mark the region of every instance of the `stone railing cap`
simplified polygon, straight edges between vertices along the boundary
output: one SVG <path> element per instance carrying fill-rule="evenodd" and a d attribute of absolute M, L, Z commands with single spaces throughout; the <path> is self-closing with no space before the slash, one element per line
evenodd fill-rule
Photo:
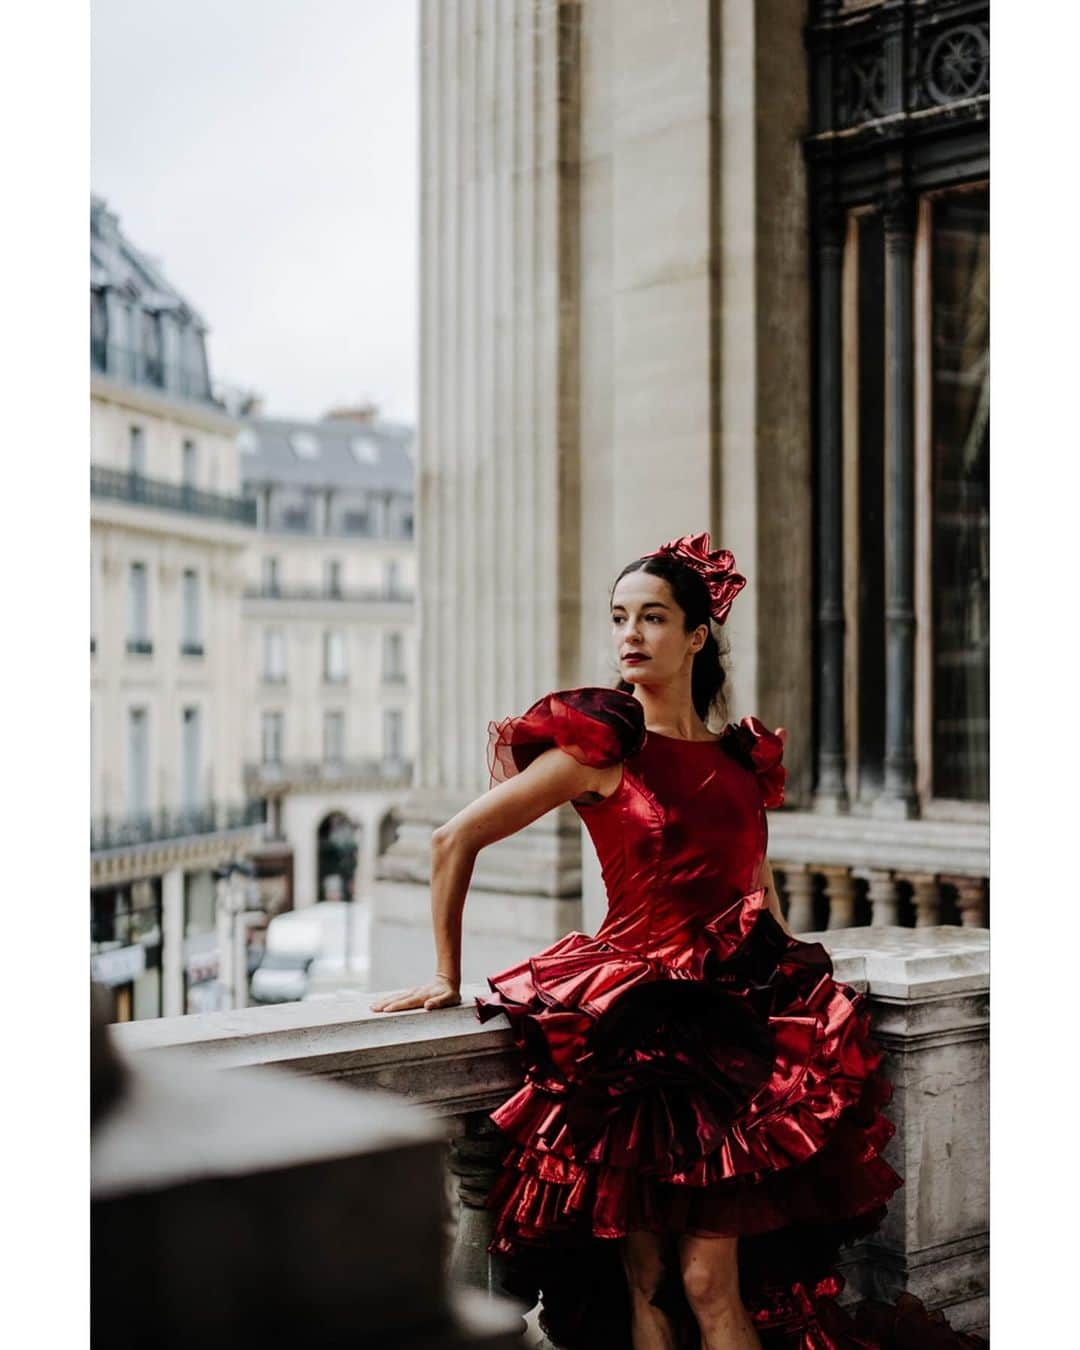
<path fill-rule="evenodd" d="M 295 1003 L 124 1024 L 108 1029 L 115 1048 L 141 1061 L 150 1050 L 170 1062 L 183 1051 L 216 1068 L 284 1066 L 308 1075 L 328 1075 L 372 1088 L 384 1088 L 426 1104 L 446 1115 L 486 1107 L 512 1092 L 521 1070 L 507 1020 L 500 1016 L 482 1024 L 476 1015 L 475 995 L 491 993 L 485 981 L 463 985 L 461 1005 L 429 1012 L 420 1009 L 391 1014 L 371 1011 L 377 992 L 343 992 Z M 798 935 L 803 941 L 819 941 L 831 954 L 837 979 L 886 1003 L 918 1003 L 985 992 L 989 986 L 989 931 L 942 925 L 934 928 L 867 927 Z"/>
<path fill-rule="evenodd" d="M 190 1048 L 201 1052 L 213 1045 L 215 1062 L 225 1065 L 231 1060 L 230 1048 L 254 1044 L 288 1043 L 293 1051 L 306 1044 L 312 1053 L 322 1053 L 339 1033 L 347 1037 L 351 1048 L 376 1050 L 420 1045 L 470 1034 L 488 1034 L 497 1039 L 499 1030 L 507 1028 L 505 1022 L 480 1025 L 473 1000 L 476 994 L 491 992 L 485 982 L 461 986 L 462 1004 L 430 1013 L 420 1009 L 390 1014 L 371 1011 L 370 1004 L 379 999 L 379 993 L 343 991 L 296 1002 L 237 1010 L 115 1024 L 108 1029 L 113 1045 L 122 1053 Z"/>
<path fill-rule="evenodd" d="M 989 988 L 989 929 L 942 925 L 922 929 L 894 926 L 860 927 L 799 934 L 801 940 L 821 943 L 831 953 L 836 979 L 865 989 L 872 997 L 913 1001 L 985 990 Z"/>

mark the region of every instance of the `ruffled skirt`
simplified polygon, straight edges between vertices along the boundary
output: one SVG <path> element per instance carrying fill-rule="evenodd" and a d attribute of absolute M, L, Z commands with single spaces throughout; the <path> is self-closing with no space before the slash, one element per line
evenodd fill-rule
<path fill-rule="evenodd" d="M 843 1283 L 833 1268 L 839 1247 L 873 1231 L 900 1179 L 880 1155 L 894 1130 L 879 1109 L 890 1099 L 861 994 L 834 980 L 827 951 L 785 935 L 756 891 L 702 927 L 676 963 L 573 932 L 545 951 L 488 979 L 493 996 L 476 999 L 480 1020 L 506 1013 L 525 1068 L 523 1086 L 490 1115 L 508 1142 L 503 1164 L 486 1203 L 497 1215 L 490 1251 L 501 1257 L 506 1291 L 541 1307 L 541 1327 L 561 1350 L 624 1350 L 631 1345 L 629 1296 L 616 1239 L 640 1228 L 674 1240 L 675 1235 L 738 1236 L 742 1295 L 765 1346 L 825 1350 L 883 1344 L 861 1336 L 834 1300 Z M 673 1268 L 653 1301 L 670 1316 L 681 1347 L 699 1346 L 697 1327 Z"/>

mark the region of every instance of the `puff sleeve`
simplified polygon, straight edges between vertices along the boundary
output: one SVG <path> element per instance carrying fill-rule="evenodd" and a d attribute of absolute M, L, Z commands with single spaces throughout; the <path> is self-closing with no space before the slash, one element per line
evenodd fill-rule
<path fill-rule="evenodd" d="M 786 732 L 784 728 L 771 731 L 755 717 L 744 717 L 740 723 L 727 725 L 722 740 L 722 745 L 732 756 L 755 774 L 762 791 L 764 807 L 772 809 L 783 805 L 786 771 L 782 761 Z"/>
<path fill-rule="evenodd" d="M 645 734 L 643 706 L 632 696 L 621 691 L 597 686 L 548 693 L 520 716 L 489 723 L 487 755 L 491 784 L 501 782 L 524 770 L 539 755 L 553 746 L 564 750 L 580 762 L 595 768 L 613 766 L 641 749 Z"/>

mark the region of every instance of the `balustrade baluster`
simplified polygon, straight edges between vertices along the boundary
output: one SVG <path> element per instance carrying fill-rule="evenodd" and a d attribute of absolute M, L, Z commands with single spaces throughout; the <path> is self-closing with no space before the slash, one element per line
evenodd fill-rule
<path fill-rule="evenodd" d="M 948 880 L 957 890 L 957 903 L 961 918 L 961 925 L 971 927 L 986 927 L 986 884 L 984 878 L 968 876 L 953 876 L 942 880 Z"/>
<path fill-rule="evenodd" d="M 831 929 L 839 929 L 854 926 L 855 914 L 855 880 L 849 867 L 822 867 L 829 907 L 827 927 Z"/>
<path fill-rule="evenodd" d="M 940 922 L 940 892 L 937 879 L 934 875 L 916 874 L 909 877 L 913 890 L 913 902 L 916 914 L 915 927 L 937 926 Z"/>
<path fill-rule="evenodd" d="M 494 1212 L 485 1207 L 485 1201 L 498 1174 L 500 1162 L 508 1144 L 486 1112 L 473 1112 L 459 1122 L 460 1130 L 450 1138 L 447 1164 L 450 1172 L 456 1179 L 458 1214 L 448 1274 L 453 1282 L 492 1294 L 503 1293 L 501 1261 L 486 1250 L 494 1231 Z M 521 1322 L 521 1332 L 527 1330 L 524 1317 Z"/>
<path fill-rule="evenodd" d="M 869 885 L 869 896 L 872 912 L 871 925 L 876 927 L 883 926 L 896 926 L 899 922 L 899 901 L 895 875 L 892 871 L 880 869 L 869 869 L 866 874 Z"/>
<path fill-rule="evenodd" d="M 789 928 L 795 933 L 811 931 L 813 927 L 813 878 L 807 867 L 800 865 L 786 865 L 783 869 L 785 894 L 788 902 L 787 921 Z"/>

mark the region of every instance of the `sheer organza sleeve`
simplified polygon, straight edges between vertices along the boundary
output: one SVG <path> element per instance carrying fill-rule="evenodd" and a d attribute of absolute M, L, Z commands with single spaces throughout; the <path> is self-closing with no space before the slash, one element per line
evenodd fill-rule
<path fill-rule="evenodd" d="M 784 728 L 771 731 L 755 717 L 744 717 L 740 723 L 727 725 L 722 741 L 724 748 L 736 759 L 755 774 L 761 788 L 765 807 L 771 809 L 783 806 L 786 772 L 782 761 L 786 732 Z"/>
<path fill-rule="evenodd" d="M 551 692 L 539 700 L 521 715 L 490 723 L 488 730 L 488 765 L 492 784 L 502 782 L 523 770 L 545 750 L 557 746 L 582 763 L 594 767 L 612 766 L 641 749 L 645 732 L 643 711 L 640 703 L 629 694 L 599 686 Z"/>

